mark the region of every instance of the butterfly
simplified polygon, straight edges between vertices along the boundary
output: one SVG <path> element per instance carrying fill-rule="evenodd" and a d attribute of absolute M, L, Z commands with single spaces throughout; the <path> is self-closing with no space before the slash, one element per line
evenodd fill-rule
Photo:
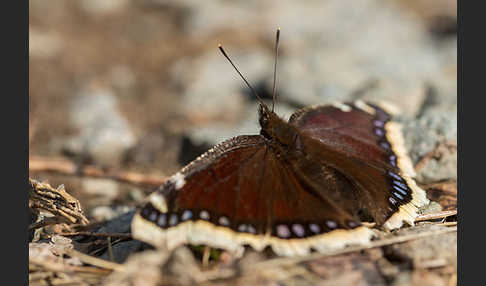
<path fill-rule="evenodd" d="M 418 209 L 428 203 L 425 192 L 414 182 L 415 173 L 410 159 L 406 153 L 399 124 L 392 121 L 391 113 L 383 106 L 362 101 L 307 107 L 296 111 L 288 121 L 283 120 L 254 93 L 259 101 L 259 122 L 261 130 L 259 135 L 243 135 L 232 138 L 217 145 L 190 163 L 168 179 L 159 189 L 150 195 L 146 203 L 136 214 L 132 222 L 132 236 L 155 246 L 171 249 L 183 244 L 202 244 L 224 249 L 239 255 L 243 254 L 245 244 L 259 251 L 269 246 L 276 254 L 284 256 L 305 255 L 312 251 L 324 252 L 341 248 L 347 245 L 367 243 L 373 236 L 373 231 L 362 224 L 364 218 L 371 218 L 379 225 L 388 230 L 399 228 L 405 222 L 412 225 L 417 216 Z M 252 88 L 220 46 L 221 51 L 253 92 Z M 277 59 L 279 33 L 277 29 L 276 54 Z M 274 100 L 276 79 L 274 70 Z"/>

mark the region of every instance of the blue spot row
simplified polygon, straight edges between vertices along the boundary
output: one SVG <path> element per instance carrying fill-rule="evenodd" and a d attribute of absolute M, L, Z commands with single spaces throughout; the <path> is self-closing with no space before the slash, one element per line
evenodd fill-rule
<path fill-rule="evenodd" d="M 388 175 L 390 176 L 392 190 L 391 194 L 393 195 L 389 198 L 389 202 L 394 206 L 398 206 L 399 202 L 403 204 L 405 202 L 410 198 L 411 194 L 411 190 L 408 186 L 403 178 L 397 174 L 391 171 L 388 171 Z"/>
<path fill-rule="evenodd" d="M 322 223 L 307 223 L 309 224 L 291 223 L 290 224 L 284 223 L 276 224 L 274 228 L 274 235 L 280 238 L 284 238 L 285 239 L 294 237 L 299 238 L 321 234 L 339 228 L 355 228 L 361 225 L 357 222 L 353 221 L 347 221 L 345 226 L 341 226 L 335 221 L 331 220 L 327 220 Z"/>

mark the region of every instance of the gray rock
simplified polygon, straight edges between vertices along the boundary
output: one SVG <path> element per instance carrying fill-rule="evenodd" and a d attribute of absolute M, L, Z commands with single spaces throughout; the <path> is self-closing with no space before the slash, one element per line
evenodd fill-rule
<path fill-rule="evenodd" d="M 130 255 L 138 250 L 142 248 L 143 244 L 142 242 L 135 240 L 129 240 L 131 241 L 126 241 L 118 243 L 112 246 L 112 251 L 113 255 L 111 258 L 109 252 L 107 251 L 102 255 L 99 257 L 106 260 L 113 261 L 119 263 L 123 263 L 128 257 Z"/>
<path fill-rule="evenodd" d="M 95 89 L 80 92 L 78 96 L 74 97 L 71 107 L 70 118 L 71 124 L 79 131 L 77 135 L 71 138 L 65 143 L 64 148 L 69 152 L 81 156 L 91 158 L 98 164 L 106 166 L 117 165 L 122 159 L 125 152 L 135 144 L 136 138 L 127 121 L 118 110 L 116 97 L 109 90 Z"/>
<path fill-rule="evenodd" d="M 450 179 L 457 180 L 457 150 L 447 154 L 440 157 L 440 159 L 435 159 L 428 162 L 424 167 L 422 171 L 418 172 L 418 180 L 425 183 L 438 181 Z"/>
<path fill-rule="evenodd" d="M 406 144 L 413 162 L 417 163 L 420 159 L 437 148 L 441 144 L 457 142 L 457 104 L 441 104 L 427 109 L 419 119 L 409 119 L 405 121 L 403 130 Z M 457 179 L 457 148 L 441 148 L 445 150 L 440 156 L 431 158 L 417 173 L 417 179 L 422 182 L 431 182 L 446 179 Z"/>
<path fill-rule="evenodd" d="M 453 267 L 457 267 L 457 233 L 454 232 L 432 236 L 422 239 L 412 240 L 405 243 L 395 244 L 389 246 L 391 251 L 400 256 L 409 258 L 416 266 L 421 265 L 430 260 L 443 259 L 447 265 L 452 265 Z M 445 228 L 438 226 L 425 225 L 421 226 L 418 226 L 412 229 L 404 229 L 399 232 L 401 233 L 416 233 L 439 230 Z"/>
<path fill-rule="evenodd" d="M 129 233 L 130 231 L 130 225 L 133 217 L 135 213 L 135 209 L 133 209 L 107 222 L 101 227 L 96 231 L 99 233 Z"/>
<path fill-rule="evenodd" d="M 124 213 L 104 223 L 102 226 L 95 230 L 96 233 L 130 233 L 130 226 L 135 212 L 135 208 L 123 207 Z M 118 243 L 112 246 L 112 251 L 113 257 L 109 254 L 108 250 L 100 256 L 102 259 L 109 260 L 113 259 L 116 262 L 121 263 L 125 261 L 129 255 L 143 248 L 145 244 L 137 240 L 131 240 Z M 118 207 L 117 210 L 118 213 L 123 212 Z"/>

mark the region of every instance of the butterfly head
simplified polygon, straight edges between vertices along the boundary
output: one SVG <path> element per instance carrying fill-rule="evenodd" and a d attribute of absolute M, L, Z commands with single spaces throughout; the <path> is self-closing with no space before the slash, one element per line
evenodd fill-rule
<path fill-rule="evenodd" d="M 273 112 L 269 110 L 267 106 L 261 103 L 259 106 L 258 112 L 259 118 L 259 123 L 262 128 L 262 130 L 267 129 L 270 124 L 271 118 Z"/>
<path fill-rule="evenodd" d="M 290 145 L 294 137 L 295 133 L 291 126 L 279 117 L 276 113 L 272 111 L 264 104 L 260 104 L 259 109 L 259 123 L 261 127 L 260 134 L 266 138 L 271 140 L 275 140 L 285 145 Z"/>

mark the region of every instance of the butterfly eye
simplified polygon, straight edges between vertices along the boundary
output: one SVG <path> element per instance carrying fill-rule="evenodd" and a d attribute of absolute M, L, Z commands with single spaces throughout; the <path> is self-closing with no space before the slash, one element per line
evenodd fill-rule
<path fill-rule="evenodd" d="M 269 122 L 269 118 L 267 114 L 263 113 L 261 113 L 259 118 L 259 122 L 262 129 L 266 129 L 266 126 L 267 128 Z"/>
<path fill-rule="evenodd" d="M 264 117 L 263 117 L 261 121 L 262 126 L 267 126 L 268 124 L 268 120 L 269 122 L 268 118 Z"/>

